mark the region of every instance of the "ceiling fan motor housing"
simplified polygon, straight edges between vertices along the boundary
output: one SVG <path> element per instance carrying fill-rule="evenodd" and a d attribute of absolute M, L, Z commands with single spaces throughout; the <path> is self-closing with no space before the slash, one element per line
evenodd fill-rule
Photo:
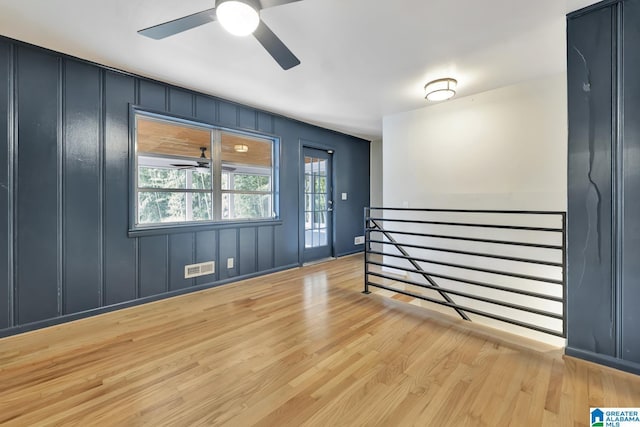
<path fill-rule="evenodd" d="M 260 11 L 262 8 L 260 3 L 259 0 L 216 0 L 215 5 L 216 9 L 217 8 L 222 4 L 229 1 L 234 1 L 246 4 L 248 5 L 257 11 Z"/>
<path fill-rule="evenodd" d="M 218 0 L 216 7 L 216 16 L 221 25 L 231 34 L 242 37 L 247 36 L 255 32 L 259 25 L 260 21 L 260 4 L 255 0 Z"/>

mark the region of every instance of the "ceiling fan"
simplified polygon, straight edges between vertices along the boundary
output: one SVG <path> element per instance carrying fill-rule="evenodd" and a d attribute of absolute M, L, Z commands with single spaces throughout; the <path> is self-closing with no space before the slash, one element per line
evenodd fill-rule
<path fill-rule="evenodd" d="M 205 153 L 208 147 L 200 147 L 201 154 L 199 160 L 196 165 L 192 164 L 171 164 L 171 166 L 181 169 L 200 169 L 198 168 L 209 169 L 210 167 L 210 160 L 206 158 Z"/>
<path fill-rule="evenodd" d="M 235 35 L 244 36 L 252 34 L 283 69 L 287 70 L 300 64 L 299 60 L 271 30 L 260 18 L 260 9 L 278 6 L 302 0 L 215 0 L 215 8 L 209 9 L 180 18 L 140 30 L 139 34 L 155 39 L 162 39 L 216 20 L 217 19 L 226 30 Z"/>

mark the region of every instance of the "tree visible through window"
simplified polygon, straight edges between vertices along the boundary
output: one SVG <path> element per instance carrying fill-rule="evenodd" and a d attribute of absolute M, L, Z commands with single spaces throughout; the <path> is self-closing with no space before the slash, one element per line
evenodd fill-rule
<path fill-rule="evenodd" d="M 266 219 L 275 217 L 273 198 L 273 140 L 256 136 L 219 130 L 210 126 L 176 121 L 144 114 L 136 114 L 136 225 L 144 226 L 149 225 L 226 220 L 253 219 Z"/>
<path fill-rule="evenodd" d="M 140 190 L 138 199 L 139 223 L 156 223 L 207 220 L 213 220 L 211 193 L 211 171 L 187 170 L 178 170 L 169 168 L 138 166 L 138 179 Z M 184 192 L 180 190 L 208 190 L 197 192 Z M 154 192 L 152 189 L 163 190 Z"/>

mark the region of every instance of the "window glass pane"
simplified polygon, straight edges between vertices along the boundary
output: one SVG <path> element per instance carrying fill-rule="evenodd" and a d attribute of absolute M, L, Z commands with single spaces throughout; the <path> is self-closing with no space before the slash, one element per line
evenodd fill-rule
<path fill-rule="evenodd" d="M 191 185 L 186 187 L 192 189 L 212 189 L 212 178 L 211 169 L 203 168 L 195 168 L 187 171 L 187 176 L 190 177 Z"/>
<path fill-rule="evenodd" d="M 272 156 L 273 144 L 271 140 L 252 137 L 244 135 L 227 132 L 221 132 L 221 159 L 224 164 L 243 165 L 266 168 L 272 168 L 273 162 Z"/>
<path fill-rule="evenodd" d="M 314 227 L 317 228 L 326 228 L 327 225 L 326 220 L 326 212 L 314 212 Z"/>
<path fill-rule="evenodd" d="M 230 173 L 225 171 L 223 171 L 221 175 L 221 188 L 224 190 L 229 190 L 231 189 L 230 184 Z"/>
<path fill-rule="evenodd" d="M 317 211 L 325 211 L 326 209 L 326 196 L 317 194 L 315 197 L 315 203 L 314 210 Z"/>
<path fill-rule="evenodd" d="M 321 161 L 319 158 L 318 171 L 318 175 L 326 176 L 327 172 L 327 161 L 323 159 Z"/>
<path fill-rule="evenodd" d="M 233 190 L 250 191 L 271 191 L 271 177 L 263 175 L 241 174 L 233 174 Z"/>
<path fill-rule="evenodd" d="M 310 212 L 305 212 L 305 230 L 308 230 L 312 228 L 311 217 L 312 213 Z"/>
<path fill-rule="evenodd" d="M 212 197 L 211 193 L 158 192 L 140 192 L 138 195 L 138 223 L 142 224 L 165 223 L 169 223 L 191 221 L 204 221 L 213 219 L 212 212 Z"/>
<path fill-rule="evenodd" d="M 231 205 L 230 200 L 231 202 L 232 195 L 228 193 L 224 193 L 226 194 L 222 194 L 221 207 L 221 218 L 224 219 L 230 219 L 230 218 L 232 214 L 230 210 L 231 209 Z"/>
<path fill-rule="evenodd" d="M 305 230 L 305 247 L 308 248 L 323 246 L 325 246 L 328 244 L 328 240 L 327 229 L 314 229 L 310 230 Z"/>
<path fill-rule="evenodd" d="M 222 219 L 252 219 L 273 218 L 273 199 L 272 194 L 249 194 L 245 192 L 273 192 L 272 178 L 273 170 L 273 141 L 269 139 L 250 136 L 228 132 L 221 132 L 221 156 L 222 166 L 228 176 L 221 180 L 221 189 L 230 191 L 222 194 Z"/>
<path fill-rule="evenodd" d="M 327 229 L 326 228 L 318 230 L 319 239 L 318 244 L 320 246 L 326 246 L 327 244 L 328 237 L 327 234 Z"/>
<path fill-rule="evenodd" d="M 186 221 L 186 204 L 184 192 L 140 192 L 138 195 L 138 223 L 143 224 L 174 222 Z"/>
<path fill-rule="evenodd" d="M 138 186 L 141 188 L 155 188 L 178 189 L 182 189 L 186 188 L 186 171 L 182 170 L 165 168 L 138 166 Z"/>
<path fill-rule="evenodd" d="M 261 218 L 269 218 L 273 217 L 272 198 L 271 194 L 257 194 L 235 193 L 225 193 L 222 198 L 223 210 L 223 219 L 238 219 Z"/>
<path fill-rule="evenodd" d="M 194 158 L 199 159 L 202 153 L 201 148 L 206 148 L 205 157 L 210 160 L 211 136 L 211 130 L 206 128 L 193 125 L 189 125 L 174 121 L 161 120 L 143 116 L 137 116 L 137 136 L 136 140 L 138 153 L 143 153 L 159 155 L 162 157 Z"/>
<path fill-rule="evenodd" d="M 156 119 L 142 116 L 138 116 L 136 122 L 137 126 L 136 143 L 138 158 L 138 186 L 142 188 L 162 188 L 167 189 L 186 188 L 211 189 L 211 163 L 210 159 L 212 130 L 182 123 Z"/>
<path fill-rule="evenodd" d="M 312 175 L 305 174 L 305 192 L 311 192 L 311 189 Z"/>
<path fill-rule="evenodd" d="M 305 211 L 311 211 L 313 210 L 312 205 L 312 199 L 313 195 L 311 194 L 305 194 Z"/>
<path fill-rule="evenodd" d="M 318 193 L 326 193 L 326 177 L 322 176 L 316 176 L 315 179 L 315 192 Z"/>
<path fill-rule="evenodd" d="M 187 214 L 188 220 L 197 221 L 209 221 L 213 219 L 212 211 L 213 213 L 212 194 L 210 193 L 191 193 L 186 196 L 191 199 L 191 218 Z"/>

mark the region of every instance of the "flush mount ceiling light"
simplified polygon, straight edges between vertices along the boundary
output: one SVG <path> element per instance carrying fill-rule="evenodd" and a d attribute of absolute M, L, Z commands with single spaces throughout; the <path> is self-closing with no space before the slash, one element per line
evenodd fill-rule
<path fill-rule="evenodd" d="M 216 14 L 217 18 L 223 27 L 230 33 L 237 36 L 246 36 L 253 33 L 256 29 L 260 21 L 259 12 L 260 6 L 251 0 L 218 0 L 216 3 Z"/>
<path fill-rule="evenodd" d="M 452 78 L 444 78 L 429 82 L 424 86 L 425 94 L 425 98 L 430 101 L 443 101 L 452 98 L 456 94 L 455 90 L 457 86 L 457 81 Z"/>
<path fill-rule="evenodd" d="M 249 151 L 249 147 L 245 144 L 237 144 L 235 145 L 234 146 L 234 150 L 237 152 L 241 153 L 245 153 Z"/>

